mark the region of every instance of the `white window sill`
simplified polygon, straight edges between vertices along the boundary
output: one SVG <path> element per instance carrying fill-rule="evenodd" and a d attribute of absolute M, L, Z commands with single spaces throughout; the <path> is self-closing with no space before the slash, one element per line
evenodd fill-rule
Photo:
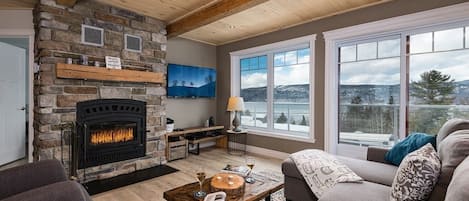
<path fill-rule="evenodd" d="M 315 141 L 314 137 L 310 135 L 306 136 L 297 136 L 294 134 L 288 131 L 285 131 L 285 133 L 282 133 L 282 131 L 275 130 L 273 131 L 269 130 L 265 130 L 248 127 L 244 129 L 247 130 L 247 133 L 250 134 L 256 135 L 269 137 L 283 139 L 295 141 L 310 143 L 315 143 Z"/>

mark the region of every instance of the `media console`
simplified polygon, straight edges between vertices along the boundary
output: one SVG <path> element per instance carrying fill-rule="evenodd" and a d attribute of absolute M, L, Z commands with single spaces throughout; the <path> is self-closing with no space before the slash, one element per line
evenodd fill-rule
<path fill-rule="evenodd" d="M 224 126 L 214 126 L 210 127 L 204 127 L 186 128 L 181 131 L 176 131 L 170 132 L 165 135 L 166 141 L 166 156 L 168 161 L 170 161 L 185 158 L 187 157 L 188 153 L 199 154 L 200 143 L 212 141 L 216 141 L 216 146 L 222 148 L 227 148 L 227 137 L 224 131 Z M 189 145 L 196 146 L 194 151 L 189 151 Z"/>

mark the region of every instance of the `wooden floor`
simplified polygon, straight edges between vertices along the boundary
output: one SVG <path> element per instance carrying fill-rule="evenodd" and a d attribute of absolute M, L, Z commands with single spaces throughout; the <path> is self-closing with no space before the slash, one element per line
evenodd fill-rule
<path fill-rule="evenodd" d="M 23 158 L 25 159 L 20 159 L 18 160 L 5 165 L 0 166 L 0 171 L 3 170 L 18 166 L 20 166 L 28 163 L 27 159 Z"/>
<path fill-rule="evenodd" d="M 163 201 L 163 192 L 188 183 L 197 182 L 192 172 L 195 167 L 200 166 L 204 167 L 208 177 L 210 177 L 217 173 L 227 165 L 225 164 L 242 165 L 245 163 L 245 156 L 236 156 L 227 154 L 226 149 L 207 149 L 201 150 L 201 155 L 189 155 L 188 158 L 171 162 L 166 164 L 179 170 L 178 172 L 159 177 L 149 180 L 124 187 L 93 196 L 93 201 Z M 268 170 L 276 172 L 281 172 L 281 161 L 283 160 L 247 154 L 256 158 L 256 164 L 254 170 Z"/>

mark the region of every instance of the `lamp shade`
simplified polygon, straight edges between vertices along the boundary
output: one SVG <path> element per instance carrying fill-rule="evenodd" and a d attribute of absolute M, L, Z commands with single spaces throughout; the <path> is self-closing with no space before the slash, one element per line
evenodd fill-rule
<path fill-rule="evenodd" d="M 243 111 L 244 109 L 244 101 L 242 97 L 230 97 L 228 102 L 227 111 Z"/>

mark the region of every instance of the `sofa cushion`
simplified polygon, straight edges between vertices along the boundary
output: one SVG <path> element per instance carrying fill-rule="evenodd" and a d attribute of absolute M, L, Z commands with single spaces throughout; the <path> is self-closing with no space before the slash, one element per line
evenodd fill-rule
<path fill-rule="evenodd" d="M 65 182 L 60 182 L 48 185 L 38 188 L 27 191 L 7 198 L 0 201 L 66 201 L 92 201 L 88 194 L 82 186 L 76 182 L 72 181 L 63 181 Z"/>
<path fill-rule="evenodd" d="M 453 178 L 450 183 L 447 190 L 445 201 L 458 201 L 467 200 L 469 197 L 469 190 L 468 192 L 467 188 L 469 185 L 469 157 L 465 157 L 467 158 L 458 166 L 454 172 L 454 174 Z"/>
<path fill-rule="evenodd" d="M 432 145 L 430 143 L 417 150 L 407 155 L 402 162 L 394 179 L 391 189 L 391 201 L 416 201 L 428 199 L 439 177 L 441 166 L 440 161 L 436 152 Z"/>
<path fill-rule="evenodd" d="M 387 161 L 397 166 L 399 166 L 401 162 L 407 154 L 408 154 L 420 148 L 425 145 L 425 144 L 430 143 L 436 148 L 436 137 L 434 136 L 423 133 L 413 133 L 407 137 L 403 140 L 395 145 L 386 153 L 385 157 L 386 161 Z"/>
<path fill-rule="evenodd" d="M 437 146 L 439 146 L 440 142 L 442 142 L 447 136 L 456 131 L 461 130 L 469 129 L 469 120 L 459 119 L 450 119 L 452 120 L 448 120 L 440 129 L 437 135 Z M 437 147 L 438 149 L 440 148 L 438 147 Z"/>
<path fill-rule="evenodd" d="M 342 163 L 346 165 L 354 172 L 359 176 L 363 178 L 364 180 L 389 186 L 391 186 L 398 168 L 398 167 L 393 165 L 363 160 L 345 157 L 340 156 L 336 156 Z"/>
<path fill-rule="evenodd" d="M 439 144 L 439 148 L 438 152 L 443 168 L 456 168 L 469 154 L 469 130 L 459 130 L 454 132 Z"/>
<path fill-rule="evenodd" d="M 445 196 L 447 187 L 450 183 L 453 176 L 454 171 L 458 166 L 469 154 L 469 130 L 459 130 L 454 132 L 439 143 L 438 148 L 438 152 L 442 166 L 440 175 L 436 186 L 431 195 L 430 201 L 437 200 L 443 200 Z"/>
<path fill-rule="evenodd" d="M 388 201 L 390 197 L 390 188 L 391 187 L 366 181 L 361 183 L 339 183 L 330 190 L 323 195 L 318 201 Z"/>

